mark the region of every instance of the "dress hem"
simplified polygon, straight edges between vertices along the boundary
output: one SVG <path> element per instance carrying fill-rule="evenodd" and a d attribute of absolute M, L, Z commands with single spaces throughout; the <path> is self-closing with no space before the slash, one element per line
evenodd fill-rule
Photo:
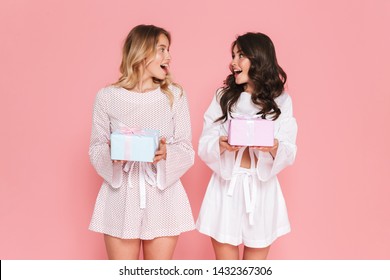
<path fill-rule="evenodd" d="M 179 236 L 182 233 L 194 230 L 196 229 L 195 226 L 189 227 L 180 228 L 175 230 L 170 229 L 165 231 L 160 229 L 160 233 L 156 234 L 157 233 L 150 233 L 139 235 L 124 235 L 113 232 L 111 230 L 99 229 L 98 229 L 91 226 L 90 225 L 89 230 L 95 232 L 105 234 L 122 239 L 135 239 L 148 240 L 152 240 L 159 237 L 175 236 Z"/>
<path fill-rule="evenodd" d="M 278 238 L 289 233 L 291 230 L 290 226 L 287 226 L 280 228 L 273 233 L 271 238 L 264 239 L 260 240 L 249 240 L 242 237 L 238 238 L 233 237 L 215 233 L 211 231 L 211 230 L 197 225 L 196 228 L 199 232 L 206 235 L 211 237 L 217 241 L 221 243 L 226 243 L 235 246 L 239 246 L 237 245 L 243 244 L 247 247 L 254 248 L 264 248 L 269 246 Z"/>

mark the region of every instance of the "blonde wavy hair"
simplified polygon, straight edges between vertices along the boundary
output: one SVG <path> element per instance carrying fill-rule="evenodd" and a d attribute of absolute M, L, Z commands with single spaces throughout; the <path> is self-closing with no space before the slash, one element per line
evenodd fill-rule
<path fill-rule="evenodd" d="M 120 71 L 121 75 L 117 82 L 112 85 L 125 88 L 130 90 L 135 88 L 142 77 L 141 66 L 144 63 L 145 59 L 149 59 L 155 55 L 159 36 L 162 34 L 168 38 L 169 43 L 171 43 L 171 37 L 169 32 L 162 28 L 151 25 L 138 25 L 130 31 L 125 41 L 122 51 L 122 61 L 120 67 Z M 166 94 L 170 104 L 172 106 L 174 98 L 172 91 L 169 89 L 169 85 L 174 85 L 181 89 L 181 86 L 175 83 L 171 79 L 170 74 L 168 74 L 163 81 L 153 78 L 153 82 L 160 84 L 161 91 Z"/>

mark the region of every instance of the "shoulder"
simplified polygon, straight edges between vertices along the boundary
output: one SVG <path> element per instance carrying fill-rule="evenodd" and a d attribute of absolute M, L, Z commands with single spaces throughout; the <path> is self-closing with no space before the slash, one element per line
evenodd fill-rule
<path fill-rule="evenodd" d="M 110 85 L 111 86 L 104 87 L 99 90 L 98 91 L 95 98 L 95 105 L 99 107 L 105 108 L 107 109 L 112 100 L 112 96 L 117 94 L 118 93 L 122 93 L 125 89 L 116 86 Z"/>
<path fill-rule="evenodd" d="M 174 83 L 176 84 L 172 84 L 168 87 L 170 91 L 173 95 L 174 99 L 174 103 L 175 103 L 183 99 L 185 100 L 187 99 L 187 95 L 185 91 L 181 85 Z"/>
<path fill-rule="evenodd" d="M 104 99 L 111 95 L 124 90 L 123 88 L 111 85 L 110 86 L 104 87 L 99 90 L 97 94 L 97 98 L 102 99 Z"/>
<path fill-rule="evenodd" d="M 224 89 L 225 88 L 221 87 L 217 89 L 214 95 L 215 98 L 217 102 L 219 102 L 224 92 Z"/>
<path fill-rule="evenodd" d="M 283 108 L 292 106 L 292 101 L 291 97 L 287 92 L 283 92 L 280 96 L 275 99 L 275 101 L 279 107 L 280 108 L 282 109 Z"/>
<path fill-rule="evenodd" d="M 292 99 L 290 95 L 288 93 L 284 92 L 279 97 L 275 99 L 275 101 L 280 109 L 281 111 L 281 116 L 282 118 L 286 117 L 293 116 L 293 110 Z"/>
<path fill-rule="evenodd" d="M 211 106 L 217 106 L 215 107 L 220 108 L 220 105 L 221 99 L 224 93 L 224 88 L 222 87 L 218 88 L 217 89 L 213 95 L 212 98 L 211 102 Z"/>

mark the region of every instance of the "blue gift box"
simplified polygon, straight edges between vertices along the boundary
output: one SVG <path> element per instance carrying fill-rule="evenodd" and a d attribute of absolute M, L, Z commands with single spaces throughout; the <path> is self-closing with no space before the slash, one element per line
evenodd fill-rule
<path fill-rule="evenodd" d="M 111 159 L 114 160 L 138 161 L 143 162 L 152 162 L 159 145 L 159 131 L 151 129 L 126 129 L 122 130 L 116 131 L 111 134 Z"/>

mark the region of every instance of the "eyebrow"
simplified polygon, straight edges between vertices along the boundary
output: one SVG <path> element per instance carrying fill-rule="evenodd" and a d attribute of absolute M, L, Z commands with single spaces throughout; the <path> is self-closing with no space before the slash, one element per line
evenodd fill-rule
<path fill-rule="evenodd" d="M 168 47 L 164 44 L 160 44 L 156 46 L 159 47 L 163 47 L 167 48 Z"/>

